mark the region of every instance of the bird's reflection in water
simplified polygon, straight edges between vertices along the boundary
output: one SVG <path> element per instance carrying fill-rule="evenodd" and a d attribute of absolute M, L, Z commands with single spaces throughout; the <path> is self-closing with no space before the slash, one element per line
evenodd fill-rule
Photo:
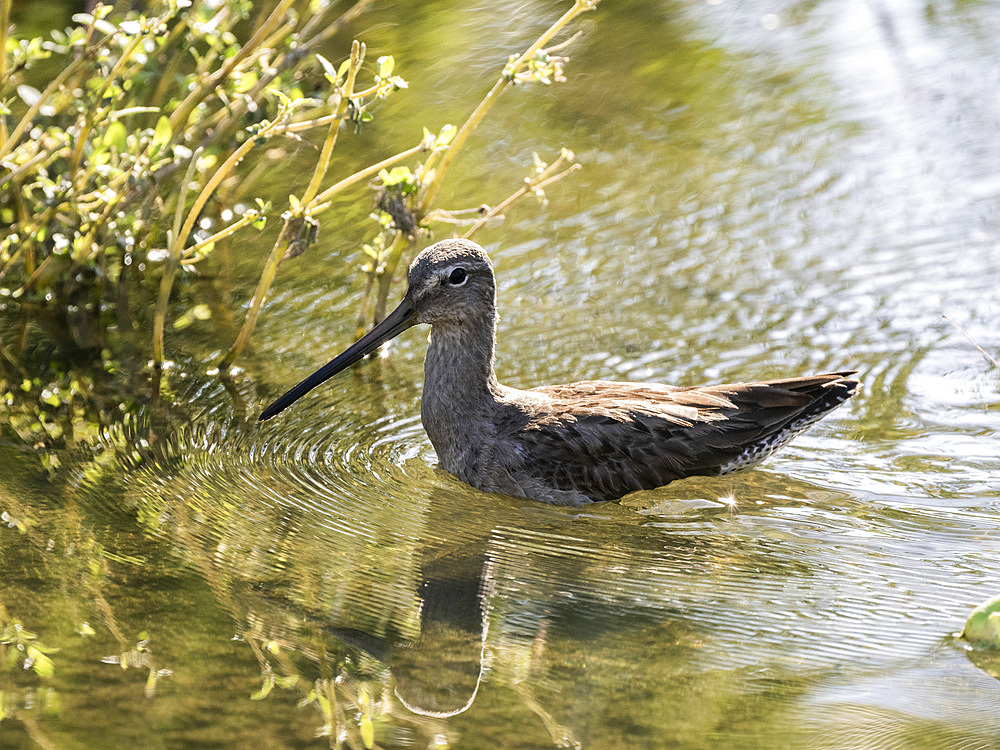
<path fill-rule="evenodd" d="M 419 635 L 413 638 L 373 635 L 360 630 L 328 624 L 323 629 L 343 642 L 363 651 L 388 667 L 394 681 L 394 694 L 407 709 L 421 716 L 444 718 L 464 712 L 473 705 L 482 677 L 487 625 L 484 615 L 481 578 L 434 578 L 429 575 L 424 578 L 419 589 L 420 613 Z"/>
<path fill-rule="evenodd" d="M 363 715 L 367 696 L 378 696 L 377 712 L 384 732 L 394 732 L 395 741 L 403 745 L 416 737 L 455 739 L 446 720 L 469 711 L 479 695 L 492 657 L 500 681 L 513 690 L 521 705 L 535 715 L 558 746 L 579 746 L 570 730 L 560 725 L 533 692 L 532 676 L 544 660 L 548 622 L 537 610 L 539 602 L 529 602 L 522 622 L 516 604 L 500 604 L 496 613 L 493 574 L 498 562 L 505 570 L 511 567 L 505 560 L 513 541 L 487 509 L 477 523 L 455 523 L 455 497 L 446 491 L 426 504 L 427 527 L 439 533 L 396 548 L 386 555 L 385 567 L 410 572 L 408 592 L 402 593 L 397 579 L 391 588 L 369 586 L 366 597 L 356 580 L 357 567 L 316 571 L 308 569 L 325 553 L 316 545 L 326 544 L 328 559 L 336 559 L 343 530 L 328 531 L 322 543 L 309 528 L 308 544 L 315 548 L 295 565 L 289 564 L 259 580 L 234 580 L 232 591 L 237 618 L 247 624 L 243 634 L 259 654 L 287 685 L 290 675 L 297 676 L 304 692 L 314 690 L 323 675 L 332 673 L 329 683 L 342 705 L 356 704 Z M 501 618 L 504 641 L 487 648 L 491 615 Z M 288 658 L 274 660 L 266 646 L 276 642 Z M 351 734 L 350 718 L 327 731 Z M 294 535 L 303 551 L 301 524 Z M 291 549 L 292 537 L 274 546 Z M 382 737 L 381 745 L 395 744 L 391 738 Z M 402 564 L 400 555 L 412 557 Z"/>

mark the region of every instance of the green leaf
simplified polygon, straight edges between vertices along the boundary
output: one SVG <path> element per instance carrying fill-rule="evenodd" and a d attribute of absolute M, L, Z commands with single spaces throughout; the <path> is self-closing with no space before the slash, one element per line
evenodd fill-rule
<path fill-rule="evenodd" d="M 29 107 L 34 105 L 41 100 L 41 93 L 38 89 L 26 84 L 17 85 L 17 92 L 20 97 Z"/>
<path fill-rule="evenodd" d="M 264 676 L 264 680 L 260 689 L 252 694 L 251 694 L 250 699 L 255 701 L 262 700 L 267 697 L 274 687 L 275 679 L 271 672 L 267 672 Z"/>
<path fill-rule="evenodd" d="M 379 178 L 385 186 L 390 187 L 398 184 L 412 181 L 413 177 L 412 171 L 407 166 L 397 166 L 388 171 L 383 169 L 378 174 Z"/>
<path fill-rule="evenodd" d="M 196 169 L 200 174 L 204 174 L 213 168 L 218 161 L 217 155 L 213 153 L 204 154 L 197 159 L 196 164 Z"/>
<path fill-rule="evenodd" d="M 170 125 L 169 118 L 165 116 L 161 116 L 158 120 L 154 130 L 153 138 L 150 145 L 151 151 L 154 154 L 162 150 L 170 141 L 172 134 L 172 129 Z"/>
<path fill-rule="evenodd" d="M 99 19 L 95 19 L 94 24 L 95 28 L 105 34 L 110 35 L 115 34 L 118 30 L 112 23 Z"/>
<path fill-rule="evenodd" d="M 374 747 L 374 729 L 372 721 L 369 715 L 365 714 L 360 718 L 360 733 L 365 747 L 369 750 Z"/>
<path fill-rule="evenodd" d="M 206 304 L 201 303 L 196 305 L 185 312 L 174 321 L 173 326 L 176 330 L 181 330 L 189 326 L 197 320 L 205 321 L 211 318 L 211 308 Z"/>
<path fill-rule="evenodd" d="M 331 707 L 330 701 L 324 693 L 317 691 L 315 695 L 315 698 L 321 710 L 325 715 L 329 715 Z"/>
<path fill-rule="evenodd" d="M 963 638 L 974 646 L 989 648 L 1000 648 L 1000 597 L 979 605 L 969 616 L 962 634 Z"/>
<path fill-rule="evenodd" d="M 447 124 L 440 130 L 435 143 L 436 146 L 446 146 L 451 143 L 457 133 L 457 127 L 451 124 Z"/>
<path fill-rule="evenodd" d="M 338 74 L 335 70 L 330 62 L 324 57 L 316 53 L 316 57 L 323 69 L 326 79 L 332 84 L 336 84 L 338 78 Z"/>
<path fill-rule="evenodd" d="M 117 149 L 119 153 L 124 153 L 127 149 L 127 132 L 124 126 L 121 122 L 115 121 L 109 125 L 103 137 L 103 141 L 106 145 L 111 146 Z"/>
<path fill-rule="evenodd" d="M 239 93 L 245 93 L 251 89 L 259 80 L 256 74 L 252 72 L 247 72 L 240 77 L 235 90 Z"/>
<path fill-rule="evenodd" d="M 41 677 L 45 678 L 52 677 L 54 673 L 54 666 L 53 661 L 33 645 L 29 645 L 26 649 L 27 656 L 32 660 L 32 669 Z"/>

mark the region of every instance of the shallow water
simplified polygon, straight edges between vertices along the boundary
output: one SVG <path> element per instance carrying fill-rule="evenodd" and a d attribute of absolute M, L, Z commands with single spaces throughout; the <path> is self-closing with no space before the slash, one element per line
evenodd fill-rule
<path fill-rule="evenodd" d="M 357 209 L 326 227 L 313 257 L 283 267 L 242 374 L 227 388 L 194 359 L 169 374 L 171 396 L 188 416 L 181 428 L 141 409 L 50 478 L 40 475 L 23 445 L 1 444 L 3 607 L 55 651 L 53 677 L 3 672 L 0 746 L 337 746 L 363 747 L 368 726 L 381 747 L 993 748 L 1000 745 L 998 664 L 954 638 L 974 605 L 1000 594 L 1000 373 L 943 315 L 994 356 L 1000 351 L 1000 9 L 991 3 L 833 2 L 775 6 L 765 2 L 661 3 L 604 1 L 572 56 L 566 85 L 510 92 L 458 166 L 453 203 L 469 206 L 502 198 L 527 171 L 531 152 L 573 148 L 586 168 L 550 190 L 547 209 L 522 208 L 480 236 L 497 265 L 500 313 L 497 374 L 515 387 L 598 377 L 690 384 L 858 368 L 865 386 L 859 395 L 756 471 L 689 481 L 570 511 L 475 491 L 440 470 L 418 419 L 425 334 L 411 330 L 382 358 L 354 367 L 263 427 L 252 420 L 264 405 L 349 343 L 361 286 L 349 277 L 363 228 Z M 549 3 L 470 4 L 434 1 L 402 24 L 391 9 L 367 15 L 356 30 L 375 54 L 392 51 L 412 90 L 391 100 L 355 147 L 380 156 L 409 141 L 413 122 L 460 120 L 511 51 L 529 42 L 559 8 Z M 245 293 L 269 243 L 265 240 L 234 271 Z M 206 331 L 204 363 L 216 341 Z"/>

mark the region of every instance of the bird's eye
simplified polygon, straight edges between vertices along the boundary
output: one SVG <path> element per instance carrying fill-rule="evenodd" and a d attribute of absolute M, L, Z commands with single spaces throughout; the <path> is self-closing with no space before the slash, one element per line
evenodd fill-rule
<path fill-rule="evenodd" d="M 467 273 L 464 267 L 457 267 L 453 269 L 448 278 L 449 284 L 457 286 L 464 284 L 467 279 Z"/>

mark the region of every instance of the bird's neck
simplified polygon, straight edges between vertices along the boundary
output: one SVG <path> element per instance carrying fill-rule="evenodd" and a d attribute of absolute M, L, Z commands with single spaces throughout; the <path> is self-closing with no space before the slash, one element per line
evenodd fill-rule
<path fill-rule="evenodd" d="M 432 329 L 425 361 L 424 394 L 433 396 L 434 400 L 448 402 L 469 407 L 494 400 L 497 389 L 497 382 L 494 370 L 494 355 L 496 315 L 491 309 L 488 314 L 478 317 L 471 317 L 459 323 L 437 324 Z"/>
<path fill-rule="evenodd" d="M 494 371 L 495 314 L 491 309 L 488 316 L 467 319 L 458 324 L 437 324 L 432 329 L 425 364 L 425 376 L 421 408 L 422 421 L 443 468 L 461 476 L 463 471 L 474 470 L 480 458 L 478 454 L 485 437 L 482 432 L 490 428 L 492 415 L 502 388 L 497 381 Z"/>

